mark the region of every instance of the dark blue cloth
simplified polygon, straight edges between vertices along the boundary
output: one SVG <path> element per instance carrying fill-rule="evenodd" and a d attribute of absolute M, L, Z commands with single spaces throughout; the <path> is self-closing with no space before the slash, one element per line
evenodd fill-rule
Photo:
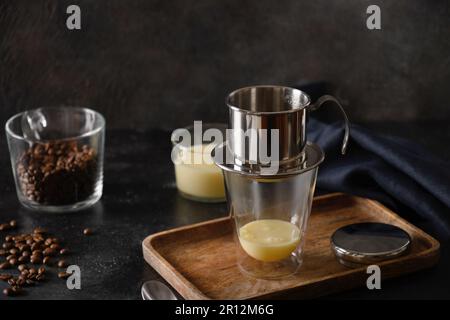
<path fill-rule="evenodd" d="M 378 200 L 433 235 L 442 240 L 450 238 L 450 169 L 449 164 L 438 158 L 420 146 L 405 139 L 374 133 L 358 125 L 352 124 L 350 128 L 350 140 L 346 155 L 341 155 L 340 150 L 343 134 L 343 123 L 328 124 L 311 116 L 308 122 L 308 139 L 318 144 L 324 149 L 326 156 L 324 163 L 320 166 L 317 187 L 323 191 L 343 192 Z"/>

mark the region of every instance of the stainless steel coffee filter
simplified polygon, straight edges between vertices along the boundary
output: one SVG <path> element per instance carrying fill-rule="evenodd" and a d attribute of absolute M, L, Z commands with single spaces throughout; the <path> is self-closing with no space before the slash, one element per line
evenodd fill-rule
<path fill-rule="evenodd" d="M 316 109 L 326 102 L 331 101 L 337 104 L 343 114 L 345 122 L 345 135 L 342 150 L 344 154 L 348 138 L 348 119 L 340 104 L 333 96 L 322 96 L 313 106 L 308 95 L 300 90 L 292 88 L 279 86 L 254 86 L 239 89 L 228 95 L 226 102 L 229 108 L 230 124 L 230 129 L 233 129 L 229 138 L 229 146 L 234 155 L 237 163 L 244 166 L 252 164 L 263 163 L 259 152 L 262 145 L 266 142 L 266 150 L 271 150 L 274 143 L 278 144 L 278 154 L 272 155 L 281 166 L 294 167 L 302 163 L 305 159 L 306 133 L 306 111 Z M 278 135 L 273 138 L 271 134 L 272 130 L 278 130 Z"/>

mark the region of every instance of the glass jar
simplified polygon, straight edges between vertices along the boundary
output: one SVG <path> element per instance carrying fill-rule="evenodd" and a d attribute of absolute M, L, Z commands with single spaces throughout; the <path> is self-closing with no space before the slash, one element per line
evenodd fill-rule
<path fill-rule="evenodd" d="M 177 188 L 182 196 L 191 200 L 203 202 L 224 202 L 226 199 L 224 181 L 222 171 L 214 163 L 211 153 L 215 147 L 223 141 L 226 133 L 226 124 L 202 124 L 196 121 L 195 124 L 175 132 L 172 136 L 173 149 L 172 152 L 172 158 L 174 165 Z M 209 133 L 220 135 L 221 139 L 209 139 Z M 181 144 L 178 138 L 184 134 Z"/>
<path fill-rule="evenodd" d="M 103 167 L 105 128 L 105 121 L 102 115 L 90 109 L 74 107 L 46 107 L 19 113 L 8 120 L 5 126 L 13 173 L 18 197 L 21 204 L 30 209 L 54 212 L 71 211 L 86 208 L 94 204 L 101 198 L 103 186 Z"/>

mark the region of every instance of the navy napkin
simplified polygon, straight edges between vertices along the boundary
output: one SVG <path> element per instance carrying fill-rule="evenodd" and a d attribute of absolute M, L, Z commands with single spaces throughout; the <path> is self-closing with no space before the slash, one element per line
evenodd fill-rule
<path fill-rule="evenodd" d="M 331 192 L 342 192 L 369 198 L 377 200 L 391 208 L 405 218 L 442 240 L 450 239 L 450 168 L 449 164 L 435 156 L 421 146 L 402 138 L 378 134 L 356 124 L 350 124 L 350 140 L 346 155 L 341 155 L 340 150 L 343 134 L 343 122 L 328 123 L 314 116 L 315 112 L 310 114 L 308 125 L 308 139 L 318 144 L 324 149 L 326 156 L 324 163 L 319 168 L 317 186 L 320 191 Z"/>

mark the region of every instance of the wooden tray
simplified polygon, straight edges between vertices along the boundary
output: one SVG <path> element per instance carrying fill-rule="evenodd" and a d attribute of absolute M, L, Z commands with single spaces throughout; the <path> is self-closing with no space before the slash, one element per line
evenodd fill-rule
<path fill-rule="evenodd" d="M 334 231 L 340 227 L 351 223 L 376 221 L 397 225 L 409 233 L 412 238 L 412 247 L 408 254 L 396 259 L 380 263 L 382 279 L 391 278 L 433 266 L 439 260 L 439 244 L 435 239 L 404 220 L 382 205 L 375 201 L 342 194 L 333 194 L 315 198 L 307 232 L 303 264 L 298 274 L 279 280 L 265 280 L 252 278 L 242 274 L 236 265 L 235 244 L 233 238 L 233 221 L 228 217 L 182 227 L 158 233 L 147 237 L 143 242 L 144 259 L 186 299 L 248 299 L 271 298 L 312 298 L 360 286 L 365 286 L 368 275 L 365 268 L 350 269 L 338 263 L 330 248 L 330 237 Z"/>

